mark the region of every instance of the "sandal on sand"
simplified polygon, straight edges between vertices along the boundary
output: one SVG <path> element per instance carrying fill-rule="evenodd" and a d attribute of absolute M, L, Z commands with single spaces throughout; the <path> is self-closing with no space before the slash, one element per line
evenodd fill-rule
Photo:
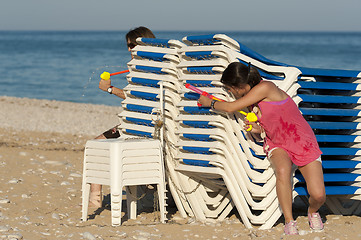
<path fill-rule="evenodd" d="M 91 192 L 90 194 L 89 203 L 89 207 L 92 208 L 101 208 L 102 206 L 102 193 L 100 192 Z"/>
<path fill-rule="evenodd" d="M 287 235 L 297 235 L 299 234 L 297 229 L 297 225 L 296 221 L 291 221 L 287 223 L 285 223 L 284 229 L 284 233 Z"/>

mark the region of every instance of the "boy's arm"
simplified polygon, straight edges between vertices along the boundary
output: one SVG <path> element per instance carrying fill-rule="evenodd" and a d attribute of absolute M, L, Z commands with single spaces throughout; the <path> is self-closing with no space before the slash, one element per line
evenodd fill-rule
<path fill-rule="evenodd" d="M 99 83 L 99 89 L 104 90 L 102 91 L 108 92 L 108 90 L 111 86 L 112 89 L 111 92 L 112 90 L 111 94 L 115 95 L 123 99 L 127 98 L 126 97 L 125 93 L 122 89 L 112 86 L 111 85 L 111 81 L 109 80 L 105 80 L 101 79 Z"/>
<path fill-rule="evenodd" d="M 122 89 L 115 87 L 113 87 L 112 94 L 117 96 L 123 99 L 127 98 L 126 97 L 125 93 Z"/>

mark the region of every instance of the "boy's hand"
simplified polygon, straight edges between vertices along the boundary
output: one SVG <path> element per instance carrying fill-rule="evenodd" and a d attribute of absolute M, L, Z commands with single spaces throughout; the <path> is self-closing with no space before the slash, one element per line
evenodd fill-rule
<path fill-rule="evenodd" d="M 100 89 L 107 92 L 108 89 L 111 85 L 111 80 L 105 80 L 101 79 L 99 82 L 99 89 Z"/>

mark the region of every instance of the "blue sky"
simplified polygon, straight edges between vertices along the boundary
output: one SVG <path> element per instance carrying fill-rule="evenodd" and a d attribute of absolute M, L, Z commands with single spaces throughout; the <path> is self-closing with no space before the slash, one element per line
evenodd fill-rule
<path fill-rule="evenodd" d="M 50 0 L 1 0 L 0 7 L 0 30 L 126 30 L 138 26 L 143 25 L 155 30 L 196 30 L 251 31 L 361 31 L 361 0 L 355 0 L 243 0 L 181 0 L 175 1 L 167 0 Z"/>

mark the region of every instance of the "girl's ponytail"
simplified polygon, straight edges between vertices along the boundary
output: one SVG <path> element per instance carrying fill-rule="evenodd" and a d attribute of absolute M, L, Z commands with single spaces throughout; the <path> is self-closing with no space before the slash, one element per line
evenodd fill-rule
<path fill-rule="evenodd" d="M 262 79 L 258 71 L 254 66 L 253 68 L 250 62 L 249 64 L 249 68 L 248 68 L 249 70 L 247 78 L 247 84 L 249 84 L 251 88 L 252 88 L 258 84 Z"/>

